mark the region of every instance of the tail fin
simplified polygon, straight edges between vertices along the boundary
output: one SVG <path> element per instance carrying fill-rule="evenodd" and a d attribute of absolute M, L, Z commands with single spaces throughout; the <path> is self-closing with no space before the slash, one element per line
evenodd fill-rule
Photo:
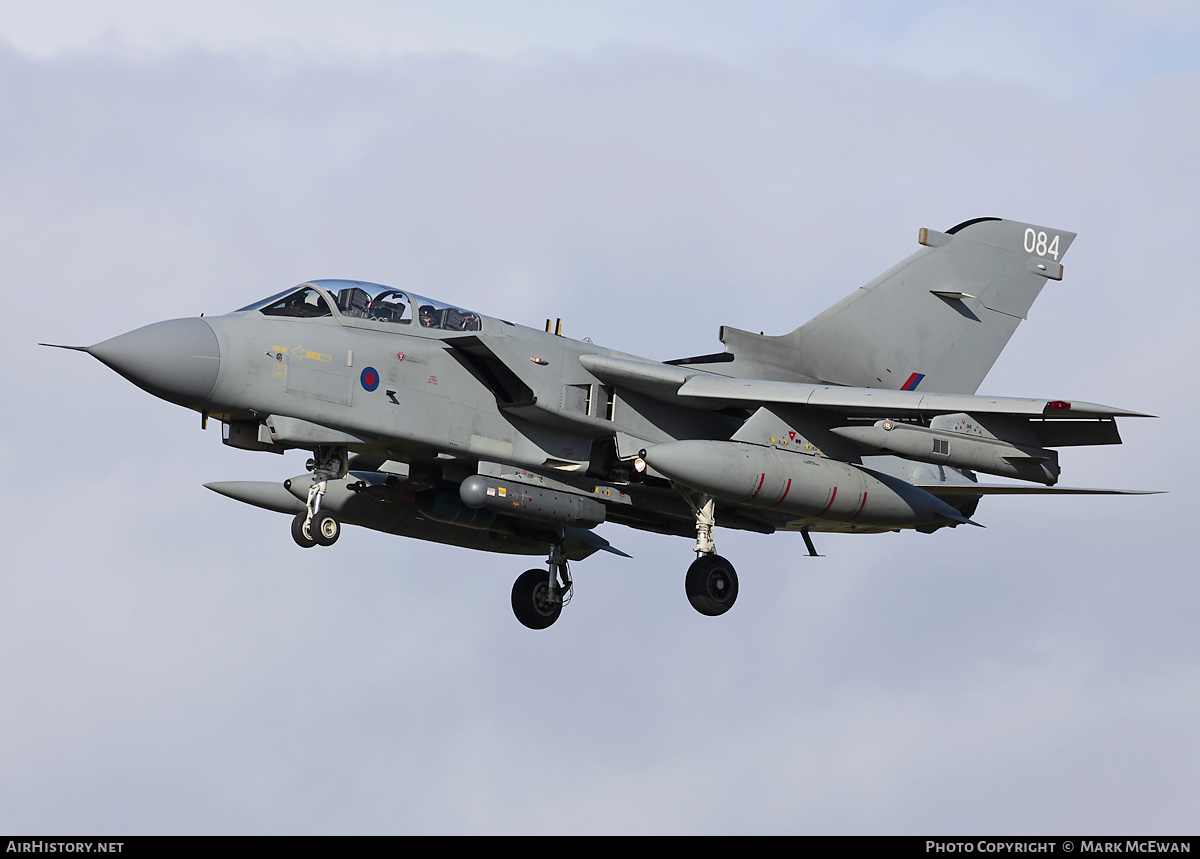
<path fill-rule="evenodd" d="M 925 247 L 788 335 L 773 338 L 723 326 L 720 337 L 738 364 L 721 372 L 795 381 L 813 381 L 852 386 L 974 394 L 1047 280 L 1062 278 L 1062 259 L 1076 234 L 997 218 L 981 218 L 962 223 L 943 233 L 922 228 L 919 241 Z"/>

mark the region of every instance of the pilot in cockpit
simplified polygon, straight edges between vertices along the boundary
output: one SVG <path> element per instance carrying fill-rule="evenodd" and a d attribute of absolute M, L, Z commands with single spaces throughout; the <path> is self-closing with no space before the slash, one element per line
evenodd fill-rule
<path fill-rule="evenodd" d="M 436 309 L 431 305 L 426 304 L 421 306 L 419 309 L 420 324 L 424 327 L 436 327 Z"/>

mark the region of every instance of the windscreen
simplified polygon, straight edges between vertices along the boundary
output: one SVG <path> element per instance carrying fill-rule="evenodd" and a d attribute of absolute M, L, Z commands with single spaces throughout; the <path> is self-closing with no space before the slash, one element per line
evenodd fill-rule
<path fill-rule="evenodd" d="M 327 317 L 333 315 L 324 297 L 316 290 L 310 287 L 292 288 L 246 307 L 240 308 L 238 312 L 257 310 L 267 316 L 302 318 Z"/>

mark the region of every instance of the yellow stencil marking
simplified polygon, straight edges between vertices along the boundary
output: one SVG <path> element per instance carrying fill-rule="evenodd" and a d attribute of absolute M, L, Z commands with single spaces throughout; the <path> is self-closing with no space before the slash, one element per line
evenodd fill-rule
<path fill-rule="evenodd" d="M 290 351 L 298 358 L 302 359 L 306 358 L 329 363 L 333 362 L 331 356 L 310 351 L 301 347 L 296 347 Z"/>

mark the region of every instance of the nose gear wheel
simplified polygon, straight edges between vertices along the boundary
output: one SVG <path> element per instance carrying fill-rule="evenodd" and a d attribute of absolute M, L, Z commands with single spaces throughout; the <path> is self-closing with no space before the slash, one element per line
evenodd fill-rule
<path fill-rule="evenodd" d="M 313 481 L 308 491 L 306 510 L 298 514 L 292 524 L 292 535 L 295 542 L 303 548 L 308 548 L 314 545 L 329 546 L 336 542 L 341 533 L 341 523 L 331 512 L 321 510 L 321 502 L 329 480 L 339 479 L 348 473 L 348 454 L 343 446 L 317 446 L 314 458 L 309 460 L 308 467 L 313 473 Z"/>

